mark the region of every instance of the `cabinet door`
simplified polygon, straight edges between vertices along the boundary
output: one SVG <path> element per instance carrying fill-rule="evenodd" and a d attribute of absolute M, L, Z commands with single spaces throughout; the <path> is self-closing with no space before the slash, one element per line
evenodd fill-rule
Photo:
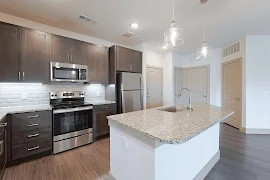
<path fill-rule="evenodd" d="M 92 44 L 88 44 L 87 46 L 87 50 L 88 68 L 89 82 L 92 83 L 104 84 L 108 84 L 109 82 L 109 60 L 108 53 L 109 55 L 108 48 L 104 47 L 100 47 Z"/>
<path fill-rule="evenodd" d="M 132 61 L 131 66 L 132 70 L 130 71 L 138 73 L 142 73 L 142 52 L 136 51 L 133 50 L 132 53 Z"/>
<path fill-rule="evenodd" d="M 0 179 L 2 179 L 4 172 L 5 167 L 7 159 L 6 156 L 7 158 L 6 149 L 6 127 L 1 127 L 0 130 Z M 5 124 L 6 123 L 6 119 L 5 119 L 1 121 L 1 126 Z"/>
<path fill-rule="evenodd" d="M 51 51 L 51 60 L 52 62 L 56 62 L 69 63 L 70 57 L 69 43 L 69 39 L 67 38 L 55 35 L 52 36 Z"/>
<path fill-rule="evenodd" d="M 116 50 L 117 66 L 117 71 L 124 71 L 128 72 L 131 71 L 131 51 L 130 49 L 118 46 L 117 46 Z"/>
<path fill-rule="evenodd" d="M 116 114 L 116 111 L 103 111 L 105 112 L 100 112 L 96 114 L 96 136 L 99 137 L 97 136 L 102 136 L 108 134 L 109 134 L 109 127 L 107 117 L 108 116 Z"/>
<path fill-rule="evenodd" d="M 39 82 L 44 83 L 49 82 L 49 34 L 48 34 L 38 31 L 26 28 L 22 28 L 22 72 L 23 70 L 22 76 L 22 80 L 26 82 Z"/>
<path fill-rule="evenodd" d="M 0 63 L 1 61 L 0 70 L 0 82 L 10 82 L 19 81 L 20 61 L 20 54 L 21 34 L 21 28 L 17 26 L 9 24 L 4 23 L 0 23 Z"/>
<path fill-rule="evenodd" d="M 76 64 L 85 65 L 87 64 L 86 55 L 86 43 L 78 40 L 70 39 L 70 62 Z"/>

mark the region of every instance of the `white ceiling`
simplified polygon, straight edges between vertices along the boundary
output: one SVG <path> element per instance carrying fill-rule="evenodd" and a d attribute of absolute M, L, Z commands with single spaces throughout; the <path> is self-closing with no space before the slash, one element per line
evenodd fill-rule
<path fill-rule="evenodd" d="M 172 0 L 22 0 L 0 0 L 0 11 L 9 14 L 79 33 L 125 45 L 132 46 L 143 42 L 147 42 L 148 46 L 157 51 L 164 52 L 162 48 L 163 36 L 164 30 L 168 28 L 172 20 Z M 270 25 L 269 21 L 270 17 L 270 0 L 209 0 L 207 4 L 203 5 L 199 4 L 199 0 L 175 0 L 176 22 L 184 31 L 185 41 L 184 45 L 173 49 L 174 52 L 187 53 L 193 53 L 202 44 L 202 31 L 204 23 L 206 22 L 206 36 L 208 44 L 214 48 L 223 47 L 241 38 L 246 35 L 263 35 L 270 34 Z M 129 25 L 133 22 L 138 22 L 140 26 L 137 30 L 132 30 L 135 34 L 132 38 L 127 38 L 120 35 L 131 29 Z M 80 13 L 98 20 L 98 24 L 90 24 L 78 19 Z"/>

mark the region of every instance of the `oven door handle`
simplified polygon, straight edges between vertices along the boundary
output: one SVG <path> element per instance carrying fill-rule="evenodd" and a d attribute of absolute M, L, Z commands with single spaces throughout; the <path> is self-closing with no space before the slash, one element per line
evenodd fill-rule
<path fill-rule="evenodd" d="M 73 108 L 61 109 L 53 110 L 53 114 L 58 114 L 72 112 L 81 111 L 94 109 L 93 108 L 92 106 L 87 106 L 85 107 L 79 107 Z"/>

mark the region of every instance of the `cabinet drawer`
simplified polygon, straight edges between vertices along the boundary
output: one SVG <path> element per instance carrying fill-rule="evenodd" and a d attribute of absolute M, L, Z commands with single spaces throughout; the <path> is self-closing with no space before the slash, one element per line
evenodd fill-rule
<path fill-rule="evenodd" d="M 116 111 L 116 104 L 106 104 L 104 105 L 100 105 L 94 106 L 94 109 L 95 113 L 101 112 Z"/>
<path fill-rule="evenodd" d="M 50 126 L 48 127 L 28 130 L 15 132 L 12 135 L 12 145 L 15 146 L 29 143 L 42 140 L 51 138 L 52 136 L 52 127 Z"/>
<path fill-rule="evenodd" d="M 13 114 L 11 118 L 12 120 L 12 132 L 35 129 L 50 126 L 52 126 L 52 111 L 41 111 L 39 112 L 21 113 L 17 114 Z"/>
<path fill-rule="evenodd" d="M 52 139 L 46 139 L 48 140 L 44 140 L 35 142 L 22 145 L 16 146 L 15 145 L 12 149 L 12 160 L 14 160 L 25 157 L 37 154 L 42 152 L 47 151 L 52 149 Z"/>

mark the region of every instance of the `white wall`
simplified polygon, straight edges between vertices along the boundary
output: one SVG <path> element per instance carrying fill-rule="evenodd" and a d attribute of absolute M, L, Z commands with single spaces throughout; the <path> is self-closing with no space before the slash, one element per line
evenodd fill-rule
<path fill-rule="evenodd" d="M 173 53 L 169 52 L 171 53 L 166 53 L 164 56 L 163 76 L 163 105 L 165 106 L 174 105 L 174 79 L 173 62 Z"/>
<path fill-rule="evenodd" d="M 246 100 L 246 128 L 265 129 L 270 129 L 270 104 L 269 106 L 270 98 L 270 36 L 247 36 L 246 39 Z"/>
<path fill-rule="evenodd" d="M 221 67 L 222 53 L 221 49 L 214 49 L 213 51 L 213 55 L 205 59 L 197 60 L 196 61 L 192 60 L 191 56 L 194 54 L 182 56 L 180 55 L 174 55 L 174 62 L 174 66 L 185 68 L 198 66 L 209 65 L 210 65 L 210 104 L 218 106 L 221 106 Z"/>

